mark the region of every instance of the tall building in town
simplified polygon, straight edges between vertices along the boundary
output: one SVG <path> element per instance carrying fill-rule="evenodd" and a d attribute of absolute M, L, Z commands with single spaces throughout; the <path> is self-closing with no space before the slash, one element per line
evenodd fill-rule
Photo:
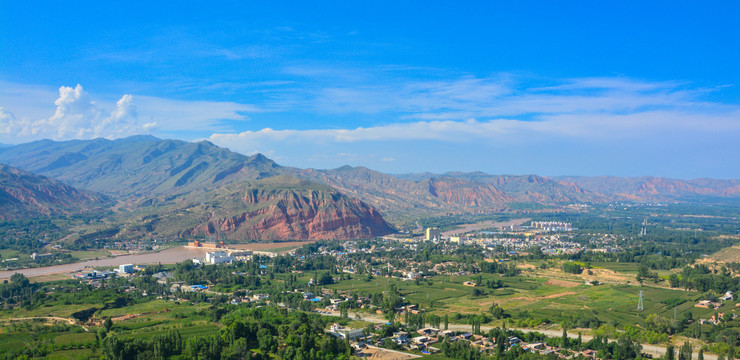
<path fill-rule="evenodd" d="M 439 241 L 441 238 L 441 233 L 439 229 L 435 227 L 430 227 L 432 228 L 427 228 L 425 234 L 425 240 L 428 241 Z"/>

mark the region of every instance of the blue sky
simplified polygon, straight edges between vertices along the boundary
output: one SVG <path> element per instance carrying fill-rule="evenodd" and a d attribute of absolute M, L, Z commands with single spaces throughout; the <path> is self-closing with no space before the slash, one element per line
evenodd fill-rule
<path fill-rule="evenodd" d="M 599 175 L 739 178 L 740 172 L 740 28 L 736 23 L 740 10 L 738 2 L 716 2 L 698 5 L 694 2 L 515 2 L 500 5 L 489 2 L 369 2 L 363 6 L 346 2 L 185 3 L 153 4 L 149 2 L 48 4 L 0 1 L 0 142 L 12 144 L 40 139 L 111 138 L 146 133 L 169 139 L 207 140 L 246 154 L 262 152 L 284 165 L 319 168 L 360 165 L 391 173 L 462 171 L 483 171 L 496 174 Z"/>

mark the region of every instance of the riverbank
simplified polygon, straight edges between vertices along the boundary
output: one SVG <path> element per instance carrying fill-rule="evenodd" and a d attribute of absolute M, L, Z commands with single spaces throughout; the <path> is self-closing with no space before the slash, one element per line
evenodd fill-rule
<path fill-rule="evenodd" d="M 115 256 L 115 257 L 100 258 L 65 264 L 42 267 L 20 269 L 5 271 L 0 271 L 0 279 L 8 279 L 15 273 L 20 273 L 29 278 L 42 277 L 57 274 L 65 274 L 77 272 L 90 268 L 107 267 L 117 267 L 123 264 L 169 264 L 178 263 L 189 259 L 205 257 L 206 252 L 215 250 L 213 249 L 195 248 L 182 246 L 154 252 Z M 230 247 L 243 250 L 268 251 L 275 249 L 280 253 L 287 251 L 286 249 L 300 246 L 310 242 L 276 242 L 272 243 L 234 244 L 227 245 Z"/>

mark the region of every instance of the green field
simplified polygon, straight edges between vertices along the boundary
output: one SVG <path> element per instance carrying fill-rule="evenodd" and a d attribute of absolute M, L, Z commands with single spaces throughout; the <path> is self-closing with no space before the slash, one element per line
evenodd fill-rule
<path fill-rule="evenodd" d="M 501 280 L 506 287 L 498 289 L 489 289 L 484 286 L 478 288 L 486 293 L 482 296 L 472 296 L 473 287 L 462 285 L 465 281 L 477 279 L 477 275 L 473 276 L 434 277 L 430 286 L 425 280 L 416 286 L 414 282 L 380 277 L 368 281 L 355 279 L 343 281 L 327 287 L 341 291 L 354 291 L 367 294 L 387 291 L 390 284 L 395 284 L 402 296 L 412 303 L 417 303 L 438 315 L 457 313 L 464 314 L 483 314 L 487 312 L 492 303 L 500 304 L 510 315 L 526 310 L 530 316 L 548 319 L 552 322 L 558 322 L 567 317 L 583 317 L 596 318 L 605 323 L 635 324 L 643 327 L 645 318 L 650 314 L 657 314 L 672 319 L 674 310 L 670 304 L 681 303 L 675 307 L 679 318 L 685 311 L 691 311 L 694 318 L 707 318 L 718 311 L 729 311 L 734 309 L 734 303 L 729 303 L 719 309 L 706 309 L 693 307 L 702 294 L 694 292 L 657 287 L 630 285 L 607 285 L 591 286 L 575 283 L 560 286 L 548 283 L 548 279 L 524 276 L 506 277 L 489 274 L 482 274 L 483 284 L 488 280 Z M 643 291 L 644 311 L 637 311 L 639 291 Z M 626 265 L 619 270 L 628 269 Z"/>

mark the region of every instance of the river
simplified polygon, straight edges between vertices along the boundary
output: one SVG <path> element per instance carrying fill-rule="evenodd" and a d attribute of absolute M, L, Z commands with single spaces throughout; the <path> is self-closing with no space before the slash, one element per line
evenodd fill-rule
<path fill-rule="evenodd" d="M 155 264 L 157 263 L 168 264 L 181 262 L 193 258 L 203 258 L 208 250 L 200 248 L 176 247 L 156 252 L 126 255 L 87 260 L 80 262 L 58 265 L 42 267 L 21 269 L 6 271 L 0 271 L 0 279 L 5 279 L 10 278 L 13 273 L 20 273 L 28 277 L 38 276 L 62 273 L 69 273 L 82 270 L 89 267 L 116 267 L 123 264 Z"/>

